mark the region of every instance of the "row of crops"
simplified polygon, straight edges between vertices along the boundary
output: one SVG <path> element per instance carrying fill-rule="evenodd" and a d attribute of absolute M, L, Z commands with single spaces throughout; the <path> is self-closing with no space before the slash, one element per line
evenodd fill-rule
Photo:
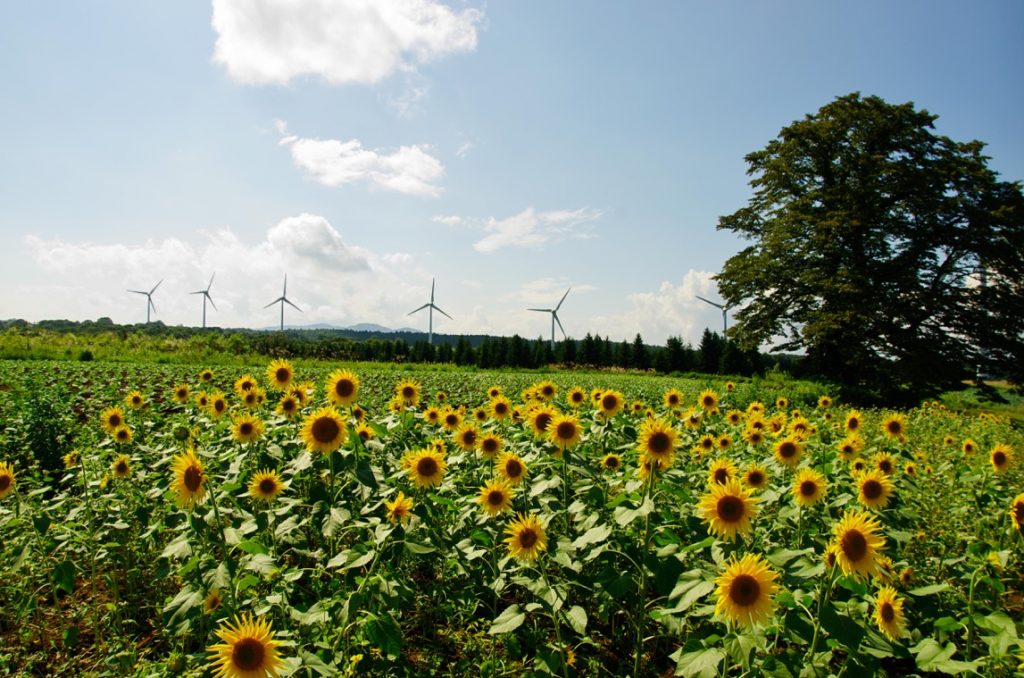
<path fill-rule="evenodd" d="M 110 675 L 464 675 L 850 675 L 928 673 L 1011 675 L 1024 660 L 1024 470 L 1024 435 L 994 416 L 961 416 L 931 402 L 910 411 L 857 410 L 806 383 L 696 382 L 627 374 L 422 372 L 305 368 L 277 361 L 257 369 L 58 363 L 4 363 L 0 370 L 0 671 Z"/>

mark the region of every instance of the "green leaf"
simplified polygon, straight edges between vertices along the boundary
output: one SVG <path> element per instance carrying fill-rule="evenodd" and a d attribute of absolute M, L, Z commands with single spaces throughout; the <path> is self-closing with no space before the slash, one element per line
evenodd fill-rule
<path fill-rule="evenodd" d="M 52 574 L 54 583 L 57 588 L 64 591 L 69 594 L 73 593 L 74 589 L 75 567 L 73 562 L 69 560 L 64 560 L 55 567 Z"/>
<path fill-rule="evenodd" d="M 366 553 L 356 558 L 351 562 L 345 565 L 342 569 L 347 570 L 363 567 L 370 564 L 373 560 L 376 552 L 371 550 Z"/>
<path fill-rule="evenodd" d="M 686 677 L 713 678 L 718 675 L 718 666 L 725 658 L 725 653 L 719 648 L 707 648 L 683 653 L 680 657 L 676 668 L 675 675 L 681 675 Z"/>
<path fill-rule="evenodd" d="M 255 575 L 246 575 L 240 579 L 237 585 L 237 591 L 241 592 L 250 588 L 258 584 L 260 580 Z"/>
<path fill-rule="evenodd" d="M 414 542 L 404 541 L 405 549 L 414 554 L 421 554 L 432 553 L 436 551 L 436 548 L 432 546 L 420 544 Z"/>
<path fill-rule="evenodd" d="M 237 548 L 249 554 L 269 554 L 269 549 L 258 541 L 254 540 L 243 540 L 237 544 Z"/>
<path fill-rule="evenodd" d="M 369 463 L 364 459 L 360 459 L 356 466 L 355 475 L 357 480 L 362 484 L 372 489 L 378 489 L 378 483 L 373 470 Z"/>
<path fill-rule="evenodd" d="M 606 525 L 598 525 L 588 530 L 573 542 L 573 547 L 577 549 L 581 549 L 586 546 L 603 542 L 611 535 L 611 528 Z"/>
<path fill-rule="evenodd" d="M 566 613 L 566 618 L 570 625 L 576 633 L 582 636 L 585 634 L 587 623 L 587 615 L 584 609 L 579 606 L 572 606 Z"/>
<path fill-rule="evenodd" d="M 916 597 L 921 597 L 931 595 L 947 590 L 951 587 L 945 583 L 938 584 L 915 588 L 907 591 L 907 593 Z"/>
<path fill-rule="evenodd" d="M 44 513 L 41 512 L 32 516 L 32 524 L 36 531 L 41 535 L 45 535 L 51 523 L 50 517 Z"/>
<path fill-rule="evenodd" d="M 715 586 L 713 581 L 705 579 L 702 572 L 698 570 L 693 570 L 682 575 L 677 584 L 669 596 L 669 601 L 677 601 L 669 609 L 674 613 L 681 613 L 687 611 L 691 606 L 714 590 Z"/>
<path fill-rule="evenodd" d="M 499 616 L 494 619 L 490 628 L 487 634 L 494 635 L 508 633 L 522 625 L 525 620 L 526 616 L 517 604 L 512 604 L 503 611 Z"/>
<path fill-rule="evenodd" d="M 958 674 L 973 670 L 978 666 L 978 662 L 964 662 L 951 659 L 958 649 L 951 641 L 942 646 L 932 638 L 925 638 L 911 650 L 916 656 L 917 667 L 924 671 L 937 671 L 949 674 Z"/>
<path fill-rule="evenodd" d="M 402 631 L 396 620 L 389 614 L 385 613 L 382 617 L 369 616 L 363 627 L 364 632 L 368 640 L 382 650 L 388 659 L 392 660 L 398 657 L 401 652 L 402 640 Z"/>
<path fill-rule="evenodd" d="M 846 615 L 840 615 L 832 603 L 827 603 L 822 607 L 821 618 L 821 626 L 833 638 L 854 654 L 864 637 L 865 631 L 862 625 L 856 622 Z"/>

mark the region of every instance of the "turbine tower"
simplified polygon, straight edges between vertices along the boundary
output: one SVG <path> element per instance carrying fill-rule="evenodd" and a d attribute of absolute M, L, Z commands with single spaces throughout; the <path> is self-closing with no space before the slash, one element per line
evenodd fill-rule
<path fill-rule="evenodd" d="M 162 282 L 161 279 L 150 291 L 128 290 L 127 291 L 143 295 L 147 297 L 147 304 L 146 309 L 147 315 L 146 324 L 150 324 L 150 310 L 156 312 L 155 306 L 152 301 L 152 295 Z"/>
<path fill-rule="evenodd" d="M 541 312 L 546 312 L 551 313 L 552 318 L 551 335 L 551 347 L 554 351 L 555 339 L 555 324 L 557 323 L 559 328 L 562 332 L 563 338 L 567 338 L 561 323 L 557 316 L 557 312 L 561 306 L 571 289 L 571 286 L 563 296 L 557 305 L 552 309 L 531 308 L 526 310 Z"/>
<path fill-rule="evenodd" d="M 287 275 L 285 275 L 282 296 L 266 305 L 264 308 L 268 308 L 273 305 L 279 303 L 281 304 L 280 317 L 280 331 L 283 331 L 284 307 L 286 303 L 302 313 L 302 310 L 293 303 L 286 297 L 287 283 Z"/>
<path fill-rule="evenodd" d="M 433 310 L 436 310 L 450 319 L 454 319 L 437 306 L 434 303 L 434 297 L 435 279 L 432 278 L 430 301 L 427 303 L 410 312 L 408 315 L 412 315 L 427 307 L 428 310 L 428 343 L 432 345 L 432 314 Z"/>
<path fill-rule="evenodd" d="M 193 292 L 190 294 L 199 294 L 203 295 L 203 304 L 202 327 L 204 330 L 206 327 L 206 303 L 208 300 L 210 304 L 216 311 L 216 307 L 209 294 L 215 274 L 215 272 L 211 277 L 207 287 L 203 290 Z"/>
<path fill-rule="evenodd" d="M 724 305 L 713 302 L 705 298 L 698 295 L 694 295 L 699 299 L 721 310 L 723 318 L 723 335 L 724 337 L 727 330 L 727 312 L 730 307 L 729 305 Z"/>

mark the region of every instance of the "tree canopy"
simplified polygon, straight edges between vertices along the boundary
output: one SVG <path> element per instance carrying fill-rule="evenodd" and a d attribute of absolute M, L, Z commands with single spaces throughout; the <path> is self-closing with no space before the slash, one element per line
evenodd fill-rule
<path fill-rule="evenodd" d="M 925 395 L 974 373 L 977 367 L 1020 379 L 1024 355 L 1024 207 L 1020 183 L 1003 181 L 988 167 L 982 141 L 956 142 L 934 132 L 935 116 L 908 103 L 895 105 L 853 92 L 786 126 L 765 148 L 745 156 L 753 194 L 746 206 L 720 219 L 718 228 L 735 232 L 753 243 L 729 259 L 716 277 L 723 297 L 737 309 L 729 335 L 747 348 L 773 342 L 778 351 L 804 350 L 812 368 L 827 378 L 887 397 L 899 394 Z"/>

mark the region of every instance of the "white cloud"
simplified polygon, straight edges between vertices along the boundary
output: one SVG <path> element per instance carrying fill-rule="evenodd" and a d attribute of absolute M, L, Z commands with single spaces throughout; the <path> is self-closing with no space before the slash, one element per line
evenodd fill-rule
<path fill-rule="evenodd" d="M 281 137 L 280 144 L 289 148 L 294 164 L 306 172 L 307 176 L 325 186 L 334 187 L 358 181 L 365 181 L 385 189 L 417 196 L 438 197 L 444 191 L 438 184 L 445 174 L 443 164 L 428 152 L 429 147 L 420 145 L 404 146 L 389 154 L 363 148 L 358 138 L 346 141 L 302 138 L 288 133 L 285 121 L 276 120 L 275 125 Z"/>
<path fill-rule="evenodd" d="M 418 65 L 453 53 L 474 51 L 477 44 L 477 27 L 484 17 L 481 11 L 471 8 L 456 11 L 434 0 L 213 0 L 212 26 L 218 35 L 213 60 L 225 66 L 231 79 L 248 84 L 286 84 L 294 78 L 309 75 L 318 76 L 332 84 L 355 83 L 376 83 L 398 71 L 411 72 Z"/>
<path fill-rule="evenodd" d="M 455 215 L 437 215 L 432 218 L 432 222 L 450 226 L 454 226 L 462 224 L 464 220 L 462 217 Z"/>
<path fill-rule="evenodd" d="M 262 327 L 276 325 L 276 310 L 262 307 L 280 294 L 283 277 L 288 274 L 288 295 L 305 313 L 286 308 L 286 323 L 304 324 L 322 322 L 342 325 L 360 322 L 395 323 L 404 313 L 420 281 L 429 277 L 408 253 L 377 253 L 345 242 L 340 232 L 322 216 L 304 213 L 281 220 L 269 228 L 263 241 L 246 242 L 228 228 L 199 233 L 199 244 L 178 239 L 148 240 L 138 245 L 77 243 L 26 235 L 24 242 L 32 259 L 48 274 L 46 290 L 23 288 L 23 297 L 34 300 L 33 308 L 8 310 L 30 319 L 67 317 L 81 319 L 109 316 L 123 323 L 143 322 L 146 308 L 127 289 L 149 289 L 162 278 L 164 282 L 152 297 L 158 311 L 154 319 L 170 324 L 199 325 L 202 299 L 188 293 L 204 288 L 213 272 L 217 274 L 210 292 L 217 310 L 207 309 L 208 324 L 224 327 Z"/>
<path fill-rule="evenodd" d="M 568 291 L 570 295 L 575 295 L 596 290 L 597 287 L 589 284 L 573 283 L 567 277 L 544 277 L 522 283 L 517 290 L 508 294 L 503 298 L 514 300 L 520 303 L 527 304 L 540 308 L 554 308 Z"/>
<path fill-rule="evenodd" d="M 578 227 L 601 218 L 603 211 L 586 208 L 537 213 L 531 206 L 518 214 L 503 219 L 489 218 L 483 224 L 482 228 L 488 234 L 473 244 L 475 250 L 485 253 L 490 253 L 505 247 L 538 247 L 550 241 L 558 241 L 568 239 L 584 239 L 592 237 L 592 233 Z"/>
<path fill-rule="evenodd" d="M 470 152 L 474 147 L 474 144 L 470 142 L 466 142 L 461 144 L 456 151 L 456 156 L 460 158 L 464 158 L 468 156 Z"/>

